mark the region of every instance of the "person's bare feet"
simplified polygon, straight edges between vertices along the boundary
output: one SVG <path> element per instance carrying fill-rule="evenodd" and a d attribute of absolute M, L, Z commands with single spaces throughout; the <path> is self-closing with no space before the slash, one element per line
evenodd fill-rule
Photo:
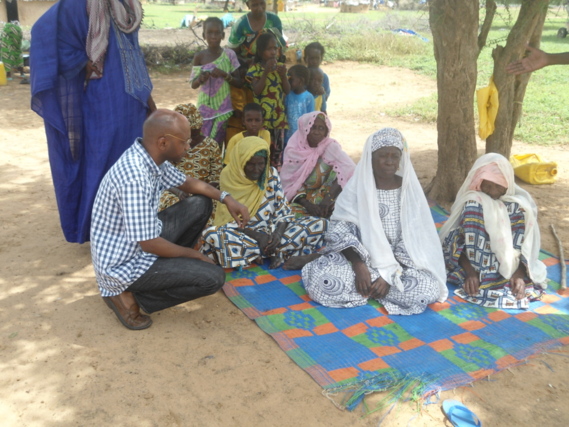
<path fill-rule="evenodd" d="M 125 291 L 118 295 L 109 297 L 103 297 L 104 301 L 107 305 L 115 314 L 121 323 L 127 328 L 133 330 L 139 330 L 148 328 L 152 325 L 152 321 L 150 317 L 140 313 L 140 309 L 132 293 Z"/>
<path fill-rule="evenodd" d="M 320 257 L 320 254 L 309 254 L 311 255 L 295 256 L 291 257 L 284 263 L 283 268 L 285 270 L 299 270 L 303 268 L 306 264 Z"/>

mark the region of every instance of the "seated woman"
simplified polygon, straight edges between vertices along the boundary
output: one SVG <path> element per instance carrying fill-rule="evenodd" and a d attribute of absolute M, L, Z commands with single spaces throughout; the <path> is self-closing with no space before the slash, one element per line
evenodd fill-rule
<path fill-rule="evenodd" d="M 246 137 L 239 142 L 231 152 L 229 162 L 221 173 L 220 188 L 224 194 L 229 193 L 237 200 L 248 208 L 251 216 L 246 228 L 239 228 L 223 204 L 218 205 L 214 226 L 204 230 L 202 252 L 226 268 L 248 266 L 254 261 L 267 257 L 271 259 L 270 268 L 276 268 L 291 257 L 297 257 L 315 252 L 322 244 L 322 237 L 327 228 L 327 220 L 313 217 L 295 219 L 283 193 L 279 176 L 275 168 L 270 167 L 268 162 L 269 144 L 259 137 Z"/>
<path fill-rule="evenodd" d="M 482 156 L 476 161 L 459 191 L 451 210 L 451 214 L 440 233 L 450 283 L 462 287 L 454 293 L 470 302 L 487 307 L 528 309 L 529 302 L 539 298 L 546 287 L 546 267 L 538 258 L 540 247 L 540 235 L 537 219 L 537 208 L 531 196 L 524 190 L 515 184 L 513 168 L 507 159 L 499 154 L 491 153 Z"/>
<path fill-rule="evenodd" d="M 218 142 L 200 133 L 203 123 L 203 119 L 197 108 L 194 104 L 189 103 L 177 105 L 174 110 L 186 117 L 191 127 L 191 137 L 190 148 L 179 162 L 175 164 L 176 168 L 185 174 L 194 178 L 199 179 L 215 187 L 219 187 L 219 179 L 222 167 L 221 162 L 221 153 Z M 188 197 L 188 195 L 177 188 L 172 188 L 163 192 L 161 196 L 158 211 L 161 211 Z M 215 213 L 215 205 L 214 210 L 208 224 L 212 226 Z"/>
<path fill-rule="evenodd" d="M 285 195 L 291 203 L 291 207 L 297 218 L 308 215 L 329 218 L 333 211 L 335 201 L 345 185 L 351 177 L 355 168 L 355 164 L 343 150 L 337 141 L 329 137 L 331 130 L 331 124 L 329 119 L 325 114 L 316 111 L 301 116 L 298 121 L 298 130 L 292 135 L 284 152 L 284 156 L 281 177 Z"/>
<path fill-rule="evenodd" d="M 372 134 L 367 141 L 360 161 L 356 167 L 354 174 L 338 198 L 325 239 L 325 246 L 322 256 L 306 265 L 301 271 L 305 288 L 312 299 L 320 304 L 331 307 L 352 307 L 365 305 L 369 297 L 381 302 L 389 314 L 411 315 L 423 312 L 429 303 L 446 300 L 447 291 L 443 256 L 436 230 L 425 196 L 412 166 L 404 139 L 398 129 L 386 128 Z"/>

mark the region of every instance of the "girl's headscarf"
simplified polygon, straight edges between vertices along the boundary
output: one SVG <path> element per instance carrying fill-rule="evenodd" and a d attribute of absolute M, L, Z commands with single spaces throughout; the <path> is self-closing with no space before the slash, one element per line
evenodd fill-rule
<path fill-rule="evenodd" d="M 509 280 L 518 267 L 520 258 L 520 251 L 514 250 L 510 219 L 504 202 L 516 202 L 524 210 L 525 226 L 524 240 L 522 244 L 521 251 L 528 263 L 528 275 L 536 285 L 545 285 L 547 278 L 546 266 L 538 259 L 540 247 L 540 233 L 537 221 L 537 208 L 531 196 L 515 183 L 513 168 L 508 160 L 500 154 L 494 153 L 489 153 L 480 157 L 474 164 L 458 192 L 456 199 L 452 207 L 450 216 L 440 231 L 440 238 L 442 243 L 452 230 L 456 229 L 459 225 L 465 203 L 471 200 L 481 203 L 483 210 L 484 226 L 490 238 L 490 246 L 500 264 L 499 273 Z M 505 184 L 499 184 L 507 188 L 506 194 L 496 201 L 479 190 L 482 173 L 487 177 L 481 179 L 492 180 L 487 173 L 490 169 L 494 170 L 493 175 L 499 174 L 505 179 Z"/>
<path fill-rule="evenodd" d="M 178 112 L 186 117 L 192 129 L 201 129 L 203 125 L 203 118 L 197 107 L 191 103 L 185 104 L 180 104 L 175 107 L 174 111 Z"/>
<path fill-rule="evenodd" d="M 246 163 L 253 157 L 260 154 L 269 152 L 269 145 L 264 139 L 257 137 L 247 137 L 238 142 L 230 154 L 229 164 L 222 170 L 220 178 L 220 190 L 229 192 L 233 198 L 247 207 L 252 218 L 256 214 L 264 198 L 269 175 L 270 162 L 267 159 L 265 172 L 258 181 L 253 181 L 246 177 L 244 170 Z M 216 226 L 222 226 L 234 220 L 224 204 L 219 204 L 216 213 L 214 224 Z"/>
<path fill-rule="evenodd" d="M 298 119 L 298 129 L 290 138 L 284 152 L 283 164 L 281 172 L 281 180 L 286 197 L 290 202 L 296 195 L 298 190 L 310 175 L 320 158 L 336 172 L 338 183 L 343 188 L 353 174 L 355 164 L 343 150 L 337 141 L 329 137 L 332 128 L 329 118 L 324 114 L 316 111 L 305 114 Z M 308 145 L 307 138 L 317 117 L 324 118 L 328 131 L 326 136 L 315 149 Z"/>
<path fill-rule="evenodd" d="M 376 132 L 369 137 L 364 147 L 361 159 L 357 165 L 353 175 L 338 198 L 331 220 L 342 220 L 356 224 L 359 228 L 362 242 L 370 254 L 372 266 L 378 269 L 382 278 L 403 292 L 404 290 L 401 280 L 402 268 L 395 258 L 390 244 L 386 236 L 381 222 L 372 163 L 372 153 L 381 147 L 394 146 L 400 149 L 402 153 L 398 175 L 402 177 L 401 196 L 401 222 L 402 238 L 408 253 L 417 269 L 429 271 L 437 279 L 439 286 L 439 301 L 444 301 L 448 295 L 445 266 L 442 250 L 428 204 L 411 162 L 405 140 L 397 129 L 386 128 Z"/>

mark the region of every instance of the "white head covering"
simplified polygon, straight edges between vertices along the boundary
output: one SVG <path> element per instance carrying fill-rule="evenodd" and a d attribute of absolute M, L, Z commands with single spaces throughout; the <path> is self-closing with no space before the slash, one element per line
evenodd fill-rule
<path fill-rule="evenodd" d="M 426 198 L 413 168 L 405 140 L 398 130 L 391 128 L 386 128 L 372 134 L 367 140 L 360 161 L 357 165 L 353 175 L 337 199 L 335 209 L 331 219 L 347 221 L 356 224 L 360 230 L 363 244 L 370 254 L 372 266 L 378 269 L 382 278 L 392 286 L 396 286 L 400 291 L 404 291 L 401 280 L 402 268 L 395 258 L 381 223 L 372 163 L 372 152 L 384 146 L 394 146 L 403 151 L 397 175 L 402 176 L 401 199 L 401 218 L 402 238 L 409 255 L 418 269 L 426 270 L 432 273 L 439 283 L 439 302 L 445 301 L 448 295 L 445 266 L 442 250 L 434 223 Z"/>
<path fill-rule="evenodd" d="M 464 205 L 467 201 L 472 200 L 481 204 L 483 208 L 484 226 L 490 238 L 490 246 L 500 264 L 499 272 L 505 278 L 509 280 L 518 267 L 520 258 L 520 251 L 514 249 L 511 228 L 511 224 L 507 209 L 503 202 L 517 202 L 524 211 L 525 223 L 525 232 L 521 252 L 528 262 L 528 275 L 536 285 L 545 285 L 547 278 L 546 266 L 538 259 L 540 248 L 540 233 L 537 221 L 537 207 L 531 196 L 515 183 L 513 168 L 507 159 L 498 153 L 489 153 L 482 156 L 474 163 L 458 193 L 456 199 L 451 209 L 451 215 L 440 231 L 440 238 L 443 242 L 447 235 L 458 226 Z M 507 182 L 507 190 L 505 195 L 496 201 L 481 191 L 468 190 L 475 177 L 477 170 L 494 162 L 499 168 Z"/>

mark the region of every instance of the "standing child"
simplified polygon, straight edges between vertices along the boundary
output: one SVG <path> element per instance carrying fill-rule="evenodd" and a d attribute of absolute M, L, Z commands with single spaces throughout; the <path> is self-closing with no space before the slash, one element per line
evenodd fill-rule
<path fill-rule="evenodd" d="M 324 47 L 318 42 L 314 42 L 307 45 L 304 50 L 304 58 L 306 63 L 309 68 L 316 68 L 320 69 L 321 64 L 324 57 L 325 51 Z M 323 74 L 323 81 L 322 85 L 324 89 L 325 93 L 323 100 L 323 109 L 320 111 L 326 112 L 327 104 L 331 91 L 329 79 L 326 73 L 322 72 Z"/>
<path fill-rule="evenodd" d="M 197 104 L 204 121 L 202 129 L 203 134 L 217 141 L 221 148 L 224 144 L 227 121 L 232 114 L 233 110 L 230 95 L 230 84 L 239 87 L 242 83 L 235 71 L 239 68 L 239 62 L 235 53 L 230 49 L 223 49 L 220 44 L 224 37 L 224 29 L 222 21 L 216 17 L 211 17 L 206 19 L 203 25 L 203 36 L 208 45 L 207 49 L 200 51 L 194 56 L 192 72 L 190 78 L 191 86 L 194 90 L 201 86 Z"/>
<path fill-rule="evenodd" d="M 308 89 L 314 97 L 315 103 L 315 110 L 320 112 L 326 113 L 325 92 L 323 85 L 323 76 L 324 74 L 322 70 L 318 68 L 309 68 L 310 80 L 309 79 Z"/>
<path fill-rule="evenodd" d="M 271 133 L 272 145 L 271 161 L 274 167 L 279 165 L 284 145 L 284 131 L 288 126 L 284 106 L 284 98 L 290 91 L 290 85 L 286 76 L 287 69 L 283 63 L 277 62 L 278 49 L 276 37 L 271 33 L 264 33 L 257 39 L 256 63 L 248 69 L 247 80 L 250 84 L 254 94 L 255 102 L 263 107 L 264 115 L 264 126 Z"/>
<path fill-rule="evenodd" d="M 226 166 L 231 152 L 237 143 L 246 137 L 257 136 L 263 139 L 270 144 L 271 142 L 271 137 L 270 132 L 263 128 L 263 124 L 264 120 L 262 107 L 258 104 L 254 103 L 248 103 L 243 109 L 242 121 L 245 131 L 238 133 L 234 136 L 231 139 L 228 143 L 223 162 Z"/>
<path fill-rule="evenodd" d="M 230 86 L 230 94 L 233 110 L 232 116 L 228 119 L 225 140 L 227 145 L 233 136 L 246 130 L 243 124 L 243 110 L 246 105 L 254 102 L 253 94 L 249 86 L 244 85 L 241 87 Z M 247 64 L 240 60 L 240 65 L 238 72 L 241 81 L 244 82 L 245 80 L 248 68 Z"/>
<path fill-rule="evenodd" d="M 285 103 L 287 118 L 290 127 L 285 132 L 285 146 L 292 135 L 298 128 L 298 120 L 302 115 L 315 111 L 315 103 L 314 96 L 306 90 L 307 85 L 309 81 L 309 71 L 307 67 L 303 65 L 294 65 L 288 72 L 288 76 L 291 92 L 286 96 Z"/>

